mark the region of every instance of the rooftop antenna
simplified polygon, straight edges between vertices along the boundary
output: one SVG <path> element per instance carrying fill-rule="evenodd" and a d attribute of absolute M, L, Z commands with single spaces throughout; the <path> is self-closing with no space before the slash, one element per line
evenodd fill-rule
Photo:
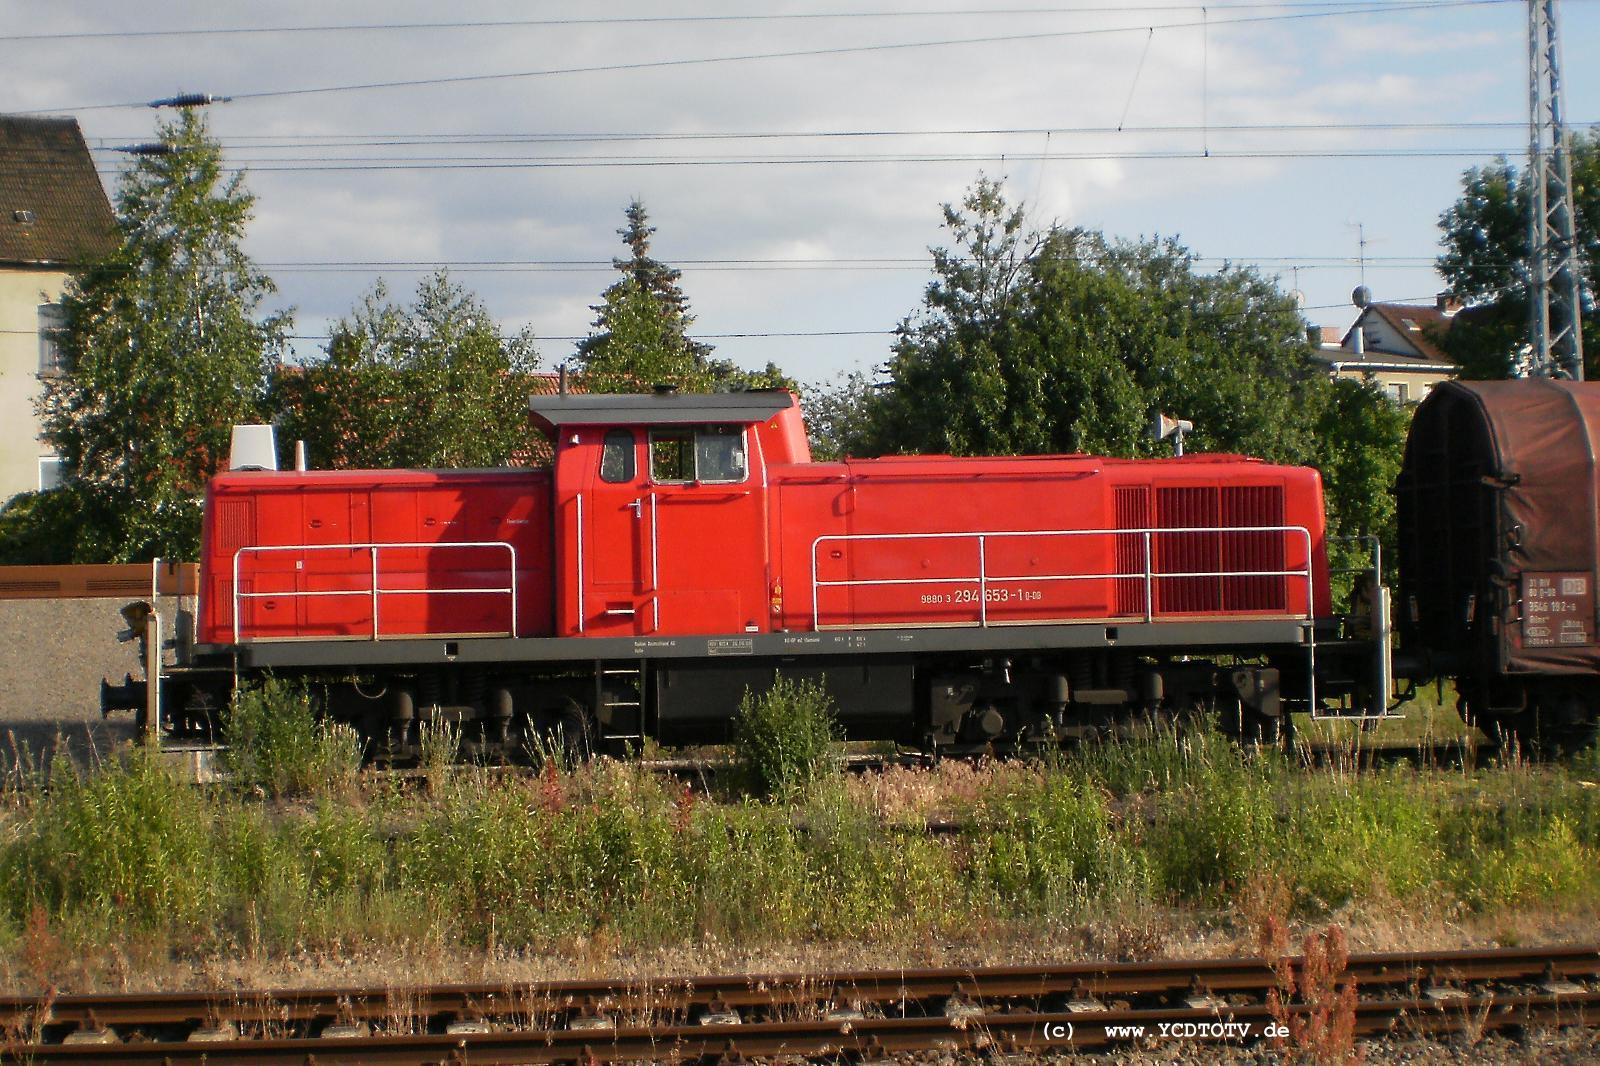
<path fill-rule="evenodd" d="M 1560 50 L 1557 0 L 1529 0 L 1530 147 L 1529 168 L 1529 332 L 1531 373 L 1536 376 L 1558 376 L 1577 381 L 1584 379 L 1581 321 L 1581 285 L 1571 188 L 1570 146 L 1564 124 L 1560 69 Z"/>
<path fill-rule="evenodd" d="M 1369 245 L 1380 241 L 1384 238 L 1376 238 L 1368 239 L 1365 235 L 1364 222 L 1360 221 L 1346 222 L 1347 227 L 1356 228 L 1358 237 L 1358 250 L 1359 284 L 1362 288 L 1366 287 L 1365 269 L 1366 251 Z"/>

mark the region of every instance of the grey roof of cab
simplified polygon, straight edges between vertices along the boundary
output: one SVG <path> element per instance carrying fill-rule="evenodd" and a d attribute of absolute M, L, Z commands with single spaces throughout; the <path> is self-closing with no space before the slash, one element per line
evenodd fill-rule
<path fill-rule="evenodd" d="M 749 424 L 764 421 L 781 411 L 795 406 L 794 397 L 788 391 L 779 389 L 728 393 L 700 394 L 659 393 L 649 394 L 595 394 L 535 395 L 530 398 L 529 410 L 534 420 L 544 428 L 551 429 L 565 425 L 604 425 L 740 423 Z"/>

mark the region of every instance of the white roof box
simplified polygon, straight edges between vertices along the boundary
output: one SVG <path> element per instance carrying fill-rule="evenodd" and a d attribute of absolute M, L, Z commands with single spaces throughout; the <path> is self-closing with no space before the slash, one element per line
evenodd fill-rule
<path fill-rule="evenodd" d="M 228 470 L 278 471 L 278 463 L 274 427 L 269 424 L 233 425 L 232 431 Z"/>

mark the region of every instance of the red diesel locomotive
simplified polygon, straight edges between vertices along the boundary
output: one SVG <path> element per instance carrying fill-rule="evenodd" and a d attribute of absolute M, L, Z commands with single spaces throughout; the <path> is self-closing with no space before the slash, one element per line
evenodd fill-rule
<path fill-rule="evenodd" d="M 1140 713 L 1217 711 L 1228 729 L 1270 738 L 1291 709 L 1383 714 L 1388 692 L 1385 626 L 1352 626 L 1332 614 L 1320 478 L 1315 470 L 1220 454 L 1144 461 L 1068 456 L 990 458 L 910 457 L 813 462 L 796 399 L 787 393 L 534 396 L 530 415 L 554 446 L 549 468 L 487 471 L 238 471 L 215 478 L 207 494 L 195 636 L 150 692 L 129 690 L 123 705 L 149 699 L 165 733 L 209 734 L 238 680 L 266 673 L 305 678 L 325 687 L 330 713 L 359 727 L 380 759 L 414 755 L 420 722 L 458 722 L 465 743 L 483 756 L 514 757 L 545 739 L 622 749 L 651 736 L 667 744 L 723 741 L 741 696 L 782 674 L 825 682 L 850 739 L 890 739 L 929 750 L 974 751 L 1102 729 Z"/>

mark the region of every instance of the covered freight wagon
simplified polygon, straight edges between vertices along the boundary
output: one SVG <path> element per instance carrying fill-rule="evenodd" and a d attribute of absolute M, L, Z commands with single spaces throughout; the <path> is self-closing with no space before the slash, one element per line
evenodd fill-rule
<path fill-rule="evenodd" d="M 1456 677 L 1464 714 L 1492 733 L 1514 732 L 1545 745 L 1572 746 L 1592 735 L 1594 719 L 1588 707 L 1600 693 L 1600 645 L 1595 591 L 1600 490 L 1595 447 L 1600 429 L 1600 384 L 1548 380 L 1451 382 L 1438 386 L 1416 412 L 1398 484 L 1400 575 L 1397 628 L 1416 675 Z"/>

